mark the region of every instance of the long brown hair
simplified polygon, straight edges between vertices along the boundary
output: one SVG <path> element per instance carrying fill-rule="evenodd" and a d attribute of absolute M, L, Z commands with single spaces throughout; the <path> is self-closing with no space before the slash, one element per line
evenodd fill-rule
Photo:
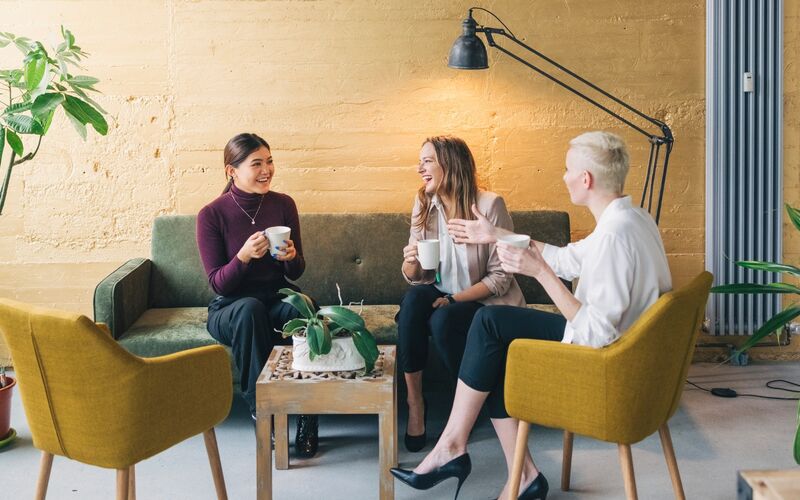
<path fill-rule="evenodd" d="M 462 139 L 450 136 L 434 136 L 426 139 L 422 145 L 429 143 L 435 148 L 436 160 L 443 169 L 444 176 L 436 192 L 440 197 L 448 200 L 453 206 L 447 207 L 449 213 L 445 214 L 446 218 L 458 218 L 470 220 L 475 218 L 471 211 L 471 205 L 477 202 L 478 189 L 474 157 L 466 143 Z M 418 196 L 422 209 L 418 219 L 414 222 L 414 226 L 418 228 L 427 227 L 431 197 L 426 192 L 423 185 L 418 192 Z"/>
<path fill-rule="evenodd" d="M 266 147 L 270 151 L 270 145 L 261 137 L 253 133 L 241 133 L 229 140 L 224 149 L 223 157 L 225 166 L 231 165 L 236 168 L 251 154 L 262 147 Z M 233 182 L 232 176 L 227 182 L 222 194 L 227 193 L 230 189 Z"/>

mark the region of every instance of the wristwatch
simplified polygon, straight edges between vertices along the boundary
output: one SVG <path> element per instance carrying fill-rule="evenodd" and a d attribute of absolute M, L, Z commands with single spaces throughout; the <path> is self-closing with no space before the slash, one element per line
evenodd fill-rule
<path fill-rule="evenodd" d="M 456 301 L 452 295 L 453 294 L 446 294 L 444 297 L 447 299 L 450 304 L 452 304 L 456 302 Z"/>

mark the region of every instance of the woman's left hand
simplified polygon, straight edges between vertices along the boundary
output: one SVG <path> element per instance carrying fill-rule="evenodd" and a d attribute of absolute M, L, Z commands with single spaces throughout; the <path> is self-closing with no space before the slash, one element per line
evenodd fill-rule
<path fill-rule="evenodd" d="M 496 246 L 502 269 L 508 273 L 521 274 L 532 277 L 537 278 L 544 272 L 550 268 L 544 259 L 536 246 L 532 240 L 528 248 L 522 248 L 516 247 L 501 240 L 497 240 Z"/>
<path fill-rule="evenodd" d="M 277 248 L 278 253 L 275 255 L 275 259 L 279 261 L 291 261 L 296 257 L 297 253 L 294 244 L 292 240 L 285 240 L 285 245 Z"/>
<path fill-rule="evenodd" d="M 450 304 L 449 300 L 445 297 L 439 297 L 432 303 L 432 307 L 435 309 L 439 308 L 444 307 Z"/>

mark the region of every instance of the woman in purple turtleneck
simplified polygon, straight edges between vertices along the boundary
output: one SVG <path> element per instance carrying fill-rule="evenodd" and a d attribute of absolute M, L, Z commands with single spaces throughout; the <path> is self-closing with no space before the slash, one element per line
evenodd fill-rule
<path fill-rule="evenodd" d="M 281 329 L 285 322 L 298 316 L 296 309 L 281 301 L 282 296 L 277 293 L 280 288 L 288 287 L 299 291 L 298 287 L 286 280 L 297 280 L 305 270 L 298 214 L 294 201 L 287 195 L 269 190 L 275 170 L 269 144 L 256 134 L 243 133 L 231 138 L 224 150 L 225 173 L 228 183 L 223 193 L 199 212 L 197 219 L 197 241 L 201 258 L 212 289 L 218 295 L 210 302 L 207 329 L 216 340 L 231 347 L 236 365 L 241 374 L 241 388 L 254 420 L 256 414 L 255 397 L 256 381 L 274 345 L 284 340 L 274 329 Z M 314 456 L 318 445 L 318 430 L 317 417 L 300 415 L 298 421 L 295 447 L 299 456 Z M 291 228 L 291 237 L 273 258 L 270 252 L 269 241 L 261 231 L 272 226 L 287 226 Z"/>

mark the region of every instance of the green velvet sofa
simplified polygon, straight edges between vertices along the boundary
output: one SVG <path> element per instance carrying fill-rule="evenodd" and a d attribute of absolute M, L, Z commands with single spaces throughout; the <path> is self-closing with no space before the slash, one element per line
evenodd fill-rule
<path fill-rule="evenodd" d="M 157 216 L 152 227 L 151 258 L 130 259 L 98 284 L 94 294 L 94 321 L 106 323 L 115 339 L 131 353 L 150 358 L 216 342 L 206 330 L 207 306 L 213 295 L 201 264 L 195 238 L 196 217 L 188 215 Z M 401 274 L 402 248 L 407 244 L 410 220 L 407 214 L 390 213 L 370 214 L 303 214 L 300 218 L 307 269 L 297 283 L 303 291 L 316 299 L 320 305 L 338 304 L 336 284 L 340 286 L 344 301 L 364 301 L 363 317 L 379 343 L 396 344 L 397 332 L 394 317 L 403 294 L 408 287 Z M 552 211 L 512 212 L 516 232 L 532 235 L 536 239 L 561 246 L 568 243 L 570 235 L 569 219 L 567 213 Z M 550 300 L 536 281 L 525 277 L 517 277 L 528 304 L 551 304 Z M 432 355 L 428 371 L 444 372 Z M 234 381 L 239 379 L 234 368 Z"/>

